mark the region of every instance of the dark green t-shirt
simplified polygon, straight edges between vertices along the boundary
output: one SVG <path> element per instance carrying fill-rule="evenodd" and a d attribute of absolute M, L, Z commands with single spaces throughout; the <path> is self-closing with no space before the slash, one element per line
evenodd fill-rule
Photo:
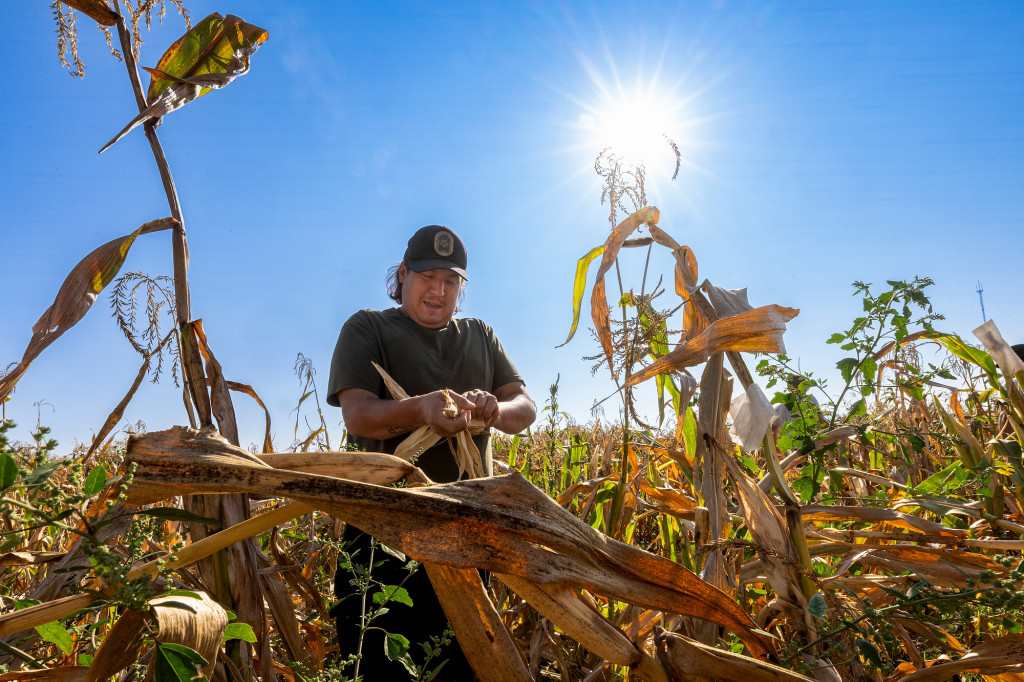
<path fill-rule="evenodd" d="M 351 388 L 364 389 L 383 399 L 391 398 L 381 377 L 370 361 L 377 362 L 412 397 L 445 388 L 461 393 L 477 388 L 493 393 L 500 386 L 522 380 L 492 329 L 480 320 L 473 318 L 453 318 L 444 328 L 436 330 L 423 327 L 407 317 L 397 307 L 383 311 L 363 310 L 352 315 L 342 328 L 333 355 L 326 399 L 329 405 L 338 406 L 337 392 Z M 456 481 L 458 468 L 446 439 L 419 456 L 416 463 L 434 482 Z M 350 440 L 365 451 L 392 453 L 408 434 L 391 439 L 378 440 L 352 436 Z M 486 432 L 473 438 L 485 459 L 490 433 Z M 490 461 L 484 460 L 485 471 L 491 471 Z"/>

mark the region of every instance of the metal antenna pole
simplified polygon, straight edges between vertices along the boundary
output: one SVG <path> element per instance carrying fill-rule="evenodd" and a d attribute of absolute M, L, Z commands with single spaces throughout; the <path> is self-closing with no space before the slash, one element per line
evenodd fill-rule
<path fill-rule="evenodd" d="M 980 305 L 983 318 L 983 323 L 988 321 L 985 313 L 983 297 L 983 291 L 982 284 L 979 279 L 977 287 L 977 292 L 979 296 Z"/>

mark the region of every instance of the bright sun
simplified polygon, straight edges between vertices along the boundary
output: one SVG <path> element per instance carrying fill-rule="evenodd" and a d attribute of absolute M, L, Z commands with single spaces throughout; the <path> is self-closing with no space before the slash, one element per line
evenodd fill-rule
<path fill-rule="evenodd" d="M 608 149 L 632 163 L 646 165 L 676 163 L 668 138 L 677 141 L 681 125 L 680 119 L 681 103 L 660 95 L 653 89 L 629 93 L 618 87 L 615 92 L 601 87 L 601 101 L 587 110 L 580 118 L 580 125 L 591 138 L 591 144 L 598 149 Z"/>

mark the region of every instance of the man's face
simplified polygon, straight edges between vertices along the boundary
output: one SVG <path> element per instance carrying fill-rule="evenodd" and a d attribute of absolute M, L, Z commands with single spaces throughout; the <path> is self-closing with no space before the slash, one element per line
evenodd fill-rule
<path fill-rule="evenodd" d="M 462 278 L 452 270 L 439 268 L 417 273 L 409 270 L 403 262 L 399 268 L 398 276 L 402 286 L 402 301 L 401 310 L 416 323 L 427 328 L 438 329 L 445 326 L 453 317 L 462 285 Z"/>

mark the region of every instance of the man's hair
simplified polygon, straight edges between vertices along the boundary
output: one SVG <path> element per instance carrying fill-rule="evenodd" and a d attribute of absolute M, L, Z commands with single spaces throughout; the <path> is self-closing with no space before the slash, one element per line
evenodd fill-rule
<path fill-rule="evenodd" d="M 400 305 L 402 301 L 402 284 L 399 279 L 398 274 L 401 262 L 389 268 L 386 275 L 386 290 L 389 297 L 394 301 Z"/>
<path fill-rule="evenodd" d="M 398 274 L 402 262 L 389 268 L 386 275 L 386 290 L 388 297 L 400 305 L 402 302 L 402 290 L 403 286 L 399 279 Z M 456 306 L 456 312 L 461 308 L 465 293 L 465 282 L 461 281 L 460 291 Z"/>

